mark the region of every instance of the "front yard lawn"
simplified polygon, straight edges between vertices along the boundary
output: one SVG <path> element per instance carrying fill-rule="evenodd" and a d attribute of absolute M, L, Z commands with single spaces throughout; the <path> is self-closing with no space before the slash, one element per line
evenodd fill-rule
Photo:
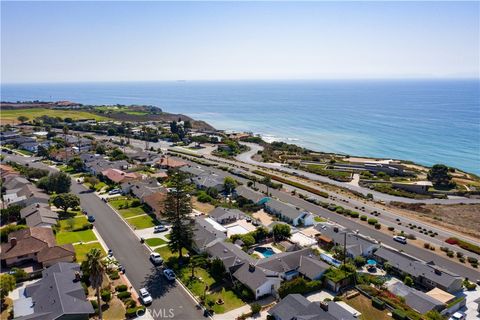
<path fill-rule="evenodd" d="M 105 256 L 105 252 L 99 242 L 93 242 L 95 243 L 81 244 L 74 245 L 76 256 L 76 262 L 80 263 L 86 260 L 86 255 L 91 249 L 96 248 L 102 251 L 102 256 Z"/>
<path fill-rule="evenodd" d="M 34 154 L 34 153 L 27 150 L 19 149 L 16 150 L 16 151 L 24 155 L 31 156 Z"/>
<path fill-rule="evenodd" d="M 95 235 L 92 230 L 89 229 L 87 230 L 72 232 L 63 231 L 65 232 L 59 232 L 56 234 L 56 238 L 57 244 L 75 243 L 78 242 L 88 242 L 97 240 L 96 236 Z"/>
<path fill-rule="evenodd" d="M 60 227 L 60 231 L 71 231 L 72 229 L 79 228 L 88 223 L 87 219 L 86 217 L 82 215 L 83 216 L 75 216 L 75 217 L 62 220 L 59 221 Z M 71 226 L 70 223 L 70 219 L 72 219 L 73 224 Z"/>
<path fill-rule="evenodd" d="M 145 241 L 147 244 L 148 245 L 152 247 L 153 247 L 168 243 L 166 241 L 160 238 L 148 238 L 150 239 L 145 239 Z"/>
<path fill-rule="evenodd" d="M 217 301 L 221 299 L 225 302 L 221 305 L 215 303 L 212 308 L 216 314 L 220 314 L 236 309 L 246 304 L 236 295 L 234 291 L 223 288 L 222 291 L 207 295 L 207 301 L 210 300 Z"/>
<path fill-rule="evenodd" d="M 146 212 L 141 205 L 137 207 L 131 207 L 127 209 L 120 209 L 119 211 L 122 216 L 122 217 L 127 218 L 144 214 L 146 214 Z"/>
<path fill-rule="evenodd" d="M 155 249 L 155 252 L 158 252 L 162 257 L 166 262 L 170 257 L 178 257 L 178 254 L 176 253 L 172 253 L 168 246 L 165 246 Z M 185 249 L 183 249 L 183 254 L 187 254 L 187 250 Z"/>
<path fill-rule="evenodd" d="M 144 216 L 133 217 L 135 218 L 130 218 L 126 220 L 129 224 L 137 229 L 143 229 L 147 228 L 152 227 L 158 224 L 158 223 L 155 218 L 149 215 L 142 215 Z"/>
<path fill-rule="evenodd" d="M 109 203 L 111 206 L 118 210 L 120 209 L 120 206 L 125 206 L 125 205 L 130 203 L 130 200 L 129 200 L 125 198 L 119 198 L 121 199 L 110 200 Z"/>

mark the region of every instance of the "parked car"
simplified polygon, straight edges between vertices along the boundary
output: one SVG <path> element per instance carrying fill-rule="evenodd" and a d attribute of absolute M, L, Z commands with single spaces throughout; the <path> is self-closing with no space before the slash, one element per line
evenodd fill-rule
<path fill-rule="evenodd" d="M 108 251 L 108 256 L 111 257 L 113 256 L 113 251 L 114 250 L 110 249 Z"/>
<path fill-rule="evenodd" d="M 394 235 L 393 240 L 403 244 L 407 244 L 407 238 L 402 236 L 395 236 Z"/>
<path fill-rule="evenodd" d="M 163 263 L 163 259 L 159 253 L 155 252 L 154 252 L 150 254 L 150 258 L 151 262 L 158 265 L 158 264 L 162 264 Z"/>
<path fill-rule="evenodd" d="M 91 215 L 89 215 L 87 219 L 88 221 L 88 222 L 92 223 L 95 222 L 95 217 Z"/>
<path fill-rule="evenodd" d="M 142 288 L 139 290 L 139 294 L 141 302 L 145 305 L 147 305 L 151 304 L 153 300 L 151 296 L 148 291 L 144 288 Z"/>
<path fill-rule="evenodd" d="M 466 315 L 462 312 L 456 312 L 448 319 L 451 320 L 464 320 L 466 319 Z"/>
<path fill-rule="evenodd" d="M 155 225 L 153 232 L 156 233 L 167 231 L 169 229 L 166 226 L 162 225 L 157 225 L 156 227 Z"/>
<path fill-rule="evenodd" d="M 163 272 L 164 276 L 169 280 L 172 281 L 174 281 L 176 277 L 174 272 L 172 271 L 174 270 L 169 269 L 165 269 Z"/>
<path fill-rule="evenodd" d="M 110 195 L 120 194 L 122 191 L 121 189 L 114 189 L 112 190 L 111 190 L 107 193 Z"/>

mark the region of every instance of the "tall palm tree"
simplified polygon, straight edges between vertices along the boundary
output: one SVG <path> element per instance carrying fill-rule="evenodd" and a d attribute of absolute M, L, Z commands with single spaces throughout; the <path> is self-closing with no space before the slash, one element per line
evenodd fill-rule
<path fill-rule="evenodd" d="M 86 269 L 89 274 L 89 278 L 91 285 L 96 291 L 97 302 L 99 311 L 98 310 L 99 315 L 99 319 L 102 319 L 102 313 L 100 296 L 100 292 L 101 286 L 103 282 L 105 272 L 105 268 L 102 262 L 102 254 L 100 250 L 96 248 L 93 248 L 87 253 L 86 258 L 87 256 L 86 265 Z"/>

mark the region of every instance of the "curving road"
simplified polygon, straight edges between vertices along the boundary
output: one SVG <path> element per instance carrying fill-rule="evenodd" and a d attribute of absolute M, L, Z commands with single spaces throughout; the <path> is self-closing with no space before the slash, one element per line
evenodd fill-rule
<path fill-rule="evenodd" d="M 252 156 L 264 149 L 260 145 L 252 143 L 240 142 L 250 148 L 250 150 L 239 155 L 235 158 L 239 161 L 257 166 L 276 170 L 305 177 L 312 180 L 326 183 L 349 189 L 350 190 L 366 195 L 370 192 L 374 197 L 374 199 L 387 202 L 394 201 L 409 203 L 445 204 L 454 204 L 463 203 L 467 204 L 472 203 L 480 203 L 480 199 L 473 199 L 462 197 L 451 197 L 447 199 L 413 199 L 395 196 L 382 193 L 363 187 L 350 184 L 333 180 L 327 177 L 296 169 L 289 168 L 279 163 L 270 163 L 260 162 L 252 159 Z"/>

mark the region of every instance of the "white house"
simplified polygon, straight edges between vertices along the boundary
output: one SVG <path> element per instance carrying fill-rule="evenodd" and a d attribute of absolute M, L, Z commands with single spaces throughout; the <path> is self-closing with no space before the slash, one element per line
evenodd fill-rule
<path fill-rule="evenodd" d="M 265 210 L 270 213 L 291 224 L 294 226 L 302 225 L 305 226 L 309 226 L 314 224 L 314 216 L 309 212 L 293 206 L 274 199 L 273 199 L 265 203 Z"/>

